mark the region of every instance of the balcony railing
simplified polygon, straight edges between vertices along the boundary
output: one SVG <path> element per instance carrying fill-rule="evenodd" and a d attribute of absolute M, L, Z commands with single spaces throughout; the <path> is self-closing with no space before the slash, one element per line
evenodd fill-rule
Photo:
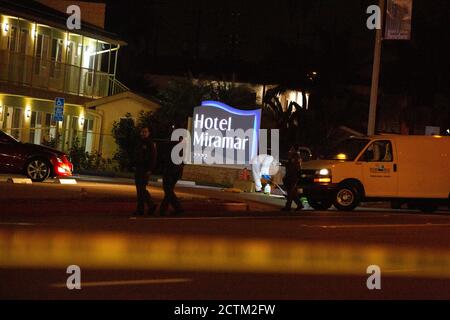
<path fill-rule="evenodd" d="M 4 50 L 0 50 L 0 81 L 20 85 L 52 91 L 60 92 L 92 98 L 100 98 L 130 90 L 116 79 L 113 74 L 91 69 L 40 58 Z"/>

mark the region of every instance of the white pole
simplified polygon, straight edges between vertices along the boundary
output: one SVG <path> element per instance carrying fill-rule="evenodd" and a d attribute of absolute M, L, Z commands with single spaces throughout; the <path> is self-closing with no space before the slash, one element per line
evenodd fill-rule
<path fill-rule="evenodd" d="M 372 136 L 375 132 L 376 118 L 376 113 L 378 94 L 379 77 L 380 69 L 381 54 L 382 38 L 382 33 L 384 28 L 384 24 L 385 0 L 379 0 L 379 4 L 381 15 L 381 28 L 376 30 L 374 56 L 372 76 L 371 93 L 370 98 L 370 102 L 369 113 L 367 134 Z"/>

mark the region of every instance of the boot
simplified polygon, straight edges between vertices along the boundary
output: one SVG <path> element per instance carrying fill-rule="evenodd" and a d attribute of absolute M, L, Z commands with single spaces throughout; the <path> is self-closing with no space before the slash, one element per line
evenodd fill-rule
<path fill-rule="evenodd" d="M 157 205 L 155 204 L 151 205 L 150 205 L 147 213 L 148 213 L 149 216 L 154 215 L 155 211 L 156 211 Z"/>

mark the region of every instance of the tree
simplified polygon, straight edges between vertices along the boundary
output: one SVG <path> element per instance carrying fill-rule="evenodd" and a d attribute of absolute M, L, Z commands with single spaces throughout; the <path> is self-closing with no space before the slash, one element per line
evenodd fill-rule
<path fill-rule="evenodd" d="M 166 88 L 160 90 L 157 97 L 161 103 L 161 108 L 154 112 L 142 111 L 139 114 L 136 122 L 128 112 L 120 121 L 114 122 L 112 133 L 116 143 L 119 147 L 113 159 L 118 161 L 120 169 L 130 171 L 133 169 L 135 161 L 134 156 L 134 150 L 139 137 L 139 127 L 146 126 L 151 128 L 153 138 L 162 145 L 162 140 L 168 140 L 174 128 L 187 128 L 187 119 L 192 116 L 194 107 L 199 106 L 203 100 L 217 100 L 233 106 L 237 106 L 246 109 L 253 109 L 257 108 L 255 101 L 257 96 L 250 88 L 223 82 L 200 81 L 194 81 L 187 79 L 171 81 Z"/>
<path fill-rule="evenodd" d="M 243 86 L 238 86 L 232 83 L 201 80 L 194 80 L 188 79 L 176 80 L 169 82 L 168 86 L 160 90 L 157 97 L 161 104 L 161 108 L 153 113 L 142 114 L 140 121 L 151 124 L 154 132 L 154 137 L 158 138 L 167 139 L 174 128 L 187 128 L 187 118 L 192 117 L 194 107 L 199 106 L 203 100 L 214 100 L 223 102 L 232 106 L 244 109 L 255 109 L 259 107 L 256 104 L 256 95 L 251 88 Z"/>
<path fill-rule="evenodd" d="M 290 88 L 283 86 L 278 86 L 267 91 L 264 97 L 264 102 L 267 107 L 264 113 L 265 116 L 271 118 L 273 122 L 273 126 L 269 126 L 266 121 L 266 125 L 280 130 L 280 146 L 281 152 L 286 152 L 294 143 L 310 146 L 314 140 L 310 140 L 315 136 L 309 132 L 314 126 L 311 120 L 312 112 L 300 105 L 306 106 L 306 100 L 305 95 L 301 95 L 303 100 L 301 105 L 294 101 L 289 101 L 285 107 L 280 100 L 280 95 L 284 94 L 290 90 Z"/>
<path fill-rule="evenodd" d="M 113 159 L 118 161 L 121 170 L 131 171 L 135 163 L 134 152 L 138 138 L 138 133 L 136 124 L 130 113 L 127 113 L 124 118 L 119 121 L 115 121 L 113 125 L 112 134 L 118 147 L 118 150 L 114 156 Z"/>

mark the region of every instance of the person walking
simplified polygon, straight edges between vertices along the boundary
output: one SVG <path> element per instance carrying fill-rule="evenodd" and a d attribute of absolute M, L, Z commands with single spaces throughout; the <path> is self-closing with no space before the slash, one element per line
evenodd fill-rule
<path fill-rule="evenodd" d="M 286 165 L 286 171 L 285 175 L 283 179 L 283 183 L 287 193 L 286 197 L 287 199 L 285 206 L 282 210 L 285 211 L 290 211 L 292 203 L 293 201 L 297 206 L 296 211 L 303 209 L 303 206 L 298 193 L 297 185 L 301 168 L 301 159 L 299 154 L 296 149 L 292 147 L 289 152 L 288 157 L 288 162 Z"/>
<path fill-rule="evenodd" d="M 163 216 L 167 214 L 170 205 L 175 209 L 174 214 L 181 214 L 183 211 L 180 202 L 175 193 L 174 190 L 176 184 L 181 178 L 183 173 L 184 163 L 182 162 L 179 164 L 175 164 L 171 158 L 171 153 L 172 149 L 176 144 L 172 143 L 169 149 L 169 153 L 167 159 L 164 160 L 163 178 L 162 177 L 163 182 L 164 198 L 160 206 L 160 215 Z M 179 143 L 182 143 L 183 138 L 180 137 Z M 183 153 L 179 155 L 183 158 Z"/>
<path fill-rule="evenodd" d="M 148 207 L 148 214 L 152 215 L 156 209 L 156 205 L 153 201 L 147 187 L 150 175 L 156 164 L 156 159 L 157 153 L 156 146 L 151 137 L 151 132 L 149 127 L 145 126 L 140 129 L 140 138 L 135 150 L 135 162 L 136 166 L 135 175 L 135 182 L 137 194 L 137 208 L 134 214 L 135 216 L 144 215 L 145 205 Z"/>

